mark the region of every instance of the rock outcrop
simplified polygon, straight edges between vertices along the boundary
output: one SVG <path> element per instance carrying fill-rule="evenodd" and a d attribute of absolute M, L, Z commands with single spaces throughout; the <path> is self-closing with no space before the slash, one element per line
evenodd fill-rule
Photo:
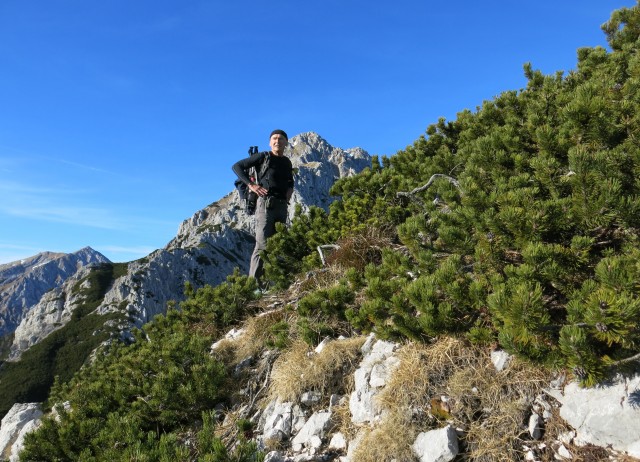
<path fill-rule="evenodd" d="M 25 435 L 39 426 L 40 419 L 43 414 L 39 403 L 28 403 L 24 404 L 15 404 L 4 417 L 0 424 L 0 460 L 19 461 L 18 453 L 22 450 L 24 437 Z"/>
<path fill-rule="evenodd" d="M 576 430 L 575 438 L 576 442 L 581 445 L 591 444 L 597 446 L 610 447 L 616 450 L 625 452 L 632 457 L 640 458 L 640 376 L 628 377 L 619 377 L 611 383 L 588 389 L 581 388 L 575 383 L 568 384 L 562 391 L 552 389 L 550 393 L 561 403 L 560 416 Z"/>

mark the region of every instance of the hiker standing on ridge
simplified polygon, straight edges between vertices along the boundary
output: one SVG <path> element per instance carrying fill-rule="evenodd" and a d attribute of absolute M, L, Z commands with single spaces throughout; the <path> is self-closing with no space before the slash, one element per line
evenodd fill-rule
<path fill-rule="evenodd" d="M 288 205 L 293 193 L 293 169 L 290 159 L 284 156 L 284 151 L 288 144 L 288 135 L 282 130 L 277 129 L 270 133 L 269 143 L 271 151 L 262 155 L 254 155 L 236 162 L 232 167 L 239 180 L 246 184 L 250 190 L 256 193 L 258 197 L 255 215 L 255 247 L 251 256 L 249 276 L 254 277 L 261 284 L 260 280 L 263 274 L 263 262 L 260 254 L 266 249 L 266 240 L 275 233 L 275 223 L 286 223 L 288 214 Z M 256 171 L 260 171 L 261 162 L 268 162 L 268 167 L 262 176 L 253 182 L 246 172 L 254 166 Z"/>

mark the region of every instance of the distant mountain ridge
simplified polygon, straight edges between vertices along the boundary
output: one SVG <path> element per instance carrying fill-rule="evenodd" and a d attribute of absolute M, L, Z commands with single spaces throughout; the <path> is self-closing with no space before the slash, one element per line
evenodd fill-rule
<path fill-rule="evenodd" d="M 108 259 L 103 255 L 90 247 L 85 247 L 76 252 L 67 254 L 63 253 L 44 252 L 23 260 L 0 265 L 0 336 L 13 333 L 21 321 L 27 314 L 30 309 L 38 303 L 44 294 L 62 285 L 72 276 L 85 267 L 102 263 L 109 263 Z"/>
<path fill-rule="evenodd" d="M 198 288 L 206 284 L 217 285 L 237 268 L 246 272 L 253 245 L 253 217 L 247 215 L 235 190 L 196 213 L 180 225 L 177 235 L 164 249 L 159 249 L 141 259 L 124 264 L 126 269 L 118 273 L 110 285 L 95 312 L 99 314 L 120 313 L 128 320 L 117 328 L 125 340 L 132 327 L 140 327 L 158 314 L 166 312 L 168 302 L 182 300 L 185 283 L 189 282 Z M 309 132 L 292 137 L 286 152 L 297 172 L 295 176 L 295 190 L 289 212 L 292 218 L 297 203 L 305 210 L 312 206 L 327 208 L 334 199 L 330 197 L 329 190 L 337 179 L 355 174 L 371 165 L 371 156 L 360 148 L 343 149 L 332 146 L 315 133 Z M 24 351 L 67 322 L 74 311 L 84 300 L 79 288 L 88 285 L 85 272 L 58 284 L 51 284 L 48 291 L 41 291 L 39 298 L 15 330 L 10 359 L 16 361 Z M 12 291 L 7 295 L 14 296 Z"/>

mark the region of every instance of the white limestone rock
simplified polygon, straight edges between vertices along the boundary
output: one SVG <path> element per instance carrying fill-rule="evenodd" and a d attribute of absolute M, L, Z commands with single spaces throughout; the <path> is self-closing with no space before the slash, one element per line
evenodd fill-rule
<path fill-rule="evenodd" d="M 287 460 L 281 452 L 277 451 L 270 451 L 270 452 L 266 454 L 264 461 L 265 462 L 286 462 Z"/>
<path fill-rule="evenodd" d="M 447 462 L 453 460 L 457 455 L 459 450 L 456 430 L 450 425 L 444 428 L 420 433 L 412 446 L 413 453 L 418 457 L 420 462 Z"/>
<path fill-rule="evenodd" d="M 361 431 L 356 434 L 355 438 L 348 442 L 347 454 L 345 456 L 341 456 L 339 459 L 340 462 L 355 462 L 354 457 L 356 451 L 363 440 L 365 433 L 364 431 Z"/>
<path fill-rule="evenodd" d="M 6 460 L 9 459 L 12 461 L 17 460 L 19 451 L 21 450 L 24 437 L 28 432 L 36 428 L 39 424 L 40 419 L 43 414 L 39 403 L 15 403 L 3 418 L 0 424 L 0 459 Z"/>
<path fill-rule="evenodd" d="M 536 440 L 541 439 L 544 422 L 543 418 L 538 414 L 534 412 L 530 416 L 528 424 L 528 431 L 532 439 Z"/>
<path fill-rule="evenodd" d="M 504 350 L 495 350 L 491 352 L 491 360 L 495 368 L 499 372 L 505 369 L 509 364 L 511 360 L 512 356 Z"/>
<path fill-rule="evenodd" d="M 332 413 L 328 411 L 321 411 L 312 414 L 305 424 L 296 435 L 291 442 L 291 446 L 294 451 L 299 452 L 304 448 L 319 448 L 322 444 L 322 440 L 325 436 L 326 431 L 330 428 L 331 424 Z"/>
<path fill-rule="evenodd" d="M 640 374 L 631 378 L 618 378 L 610 384 L 600 386 L 593 388 L 582 388 L 575 382 L 568 384 L 562 394 L 555 393 L 554 397 L 561 403 L 560 416 L 576 430 L 575 443 L 587 443 L 602 447 L 610 447 L 618 451 L 626 451 L 630 456 L 640 458 Z"/>
<path fill-rule="evenodd" d="M 398 345 L 390 342 L 375 340 L 374 336 L 369 336 L 362 348 L 364 357 L 354 375 L 354 390 L 351 394 L 349 404 L 353 423 L 373 422 L 379 419 L 384 411 L 375 399 L 378 394 L 384 387 L 388 378 L 399 362 L 393 354 Z"/>
<path fill-rule="evenodd" d="M 343 433 L 339 432 L 336 432 L 332 437 L 329 443 L 329 447 L 330 449 L 341 450 L 346 450 L 347 448 L 347 441 Z"/>
<path fill-rule="evenodd" d="M 303 413 L 300 407 L 290 402 L 281 402 L 277 400 L 273 400 L 267 405 L 260 418 L 258 425 L 258 430 L 262 432 L 262 437 L 263 441 L 271 440 L 276 441 L 281 441 L 288 440 L 294 432 L 299 431 L 304 425 L 306 421 Z"/>
<path fill-rule="evenodd" d="M 301 403 L 306 406 L 310 407 L 320 402 L 322 398 L 322 395 L 318 392 L 312 391 L 308 391 L 310 392 L 305 392 L 301 395 L 300 400 Z"/>
<path fill-rule="evenodd" d="M 24 448 L 24 440 L 27 434 L 31 432 L 36 430 L 41 425 L 41 421 L 39 418 L 27 422 L 22 428 L 17 437 L 11 449 L 11 454 L 8 462 L 19 462 L 20 458 L 20 454 Z"/>
<path fill-rule="evenodd" d="M 556 450 L 555 451 L 554 458 L 557 460 L 572 460 L 573 456 L 569 450 L 563 445 L 565 444 L 560 444 Z"/>

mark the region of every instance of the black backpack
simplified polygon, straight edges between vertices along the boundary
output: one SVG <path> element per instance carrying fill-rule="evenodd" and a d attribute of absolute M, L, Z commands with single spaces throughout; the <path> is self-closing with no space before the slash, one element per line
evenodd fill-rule
<path fill-rule="evenodd" d="M 248 215 L 254 215 L 258 198 L 257 194 L 250 190 L 245 183 L 238 179 L 233 183 L 238 191 L 240 198 L 245 204 L 245 210 Z M 253 146 L 249 148 L 249 155 L 252 156 L 256 155 L 263 156 L 262 162 L 259 166 L 258 172 L 254 166 L 246 172 L 253 182 L 258 183 L 262 179 L 268 168 L 270 157 L 269 151 L 258 152 L 258 146 Z"/>

